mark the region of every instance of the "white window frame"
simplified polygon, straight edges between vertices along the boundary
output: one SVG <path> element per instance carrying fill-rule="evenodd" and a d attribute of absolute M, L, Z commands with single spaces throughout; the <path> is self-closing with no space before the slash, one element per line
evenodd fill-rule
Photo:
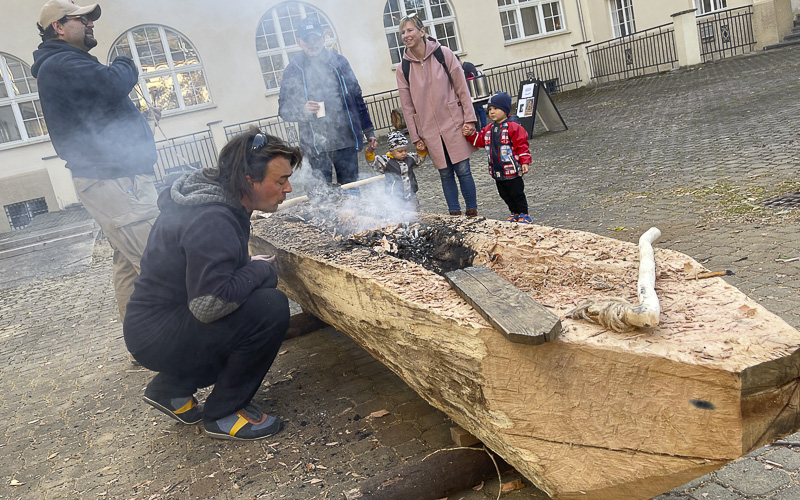
<path fill-rule="evenodd" d="M 15 121 L 11 125 L 15 126 L 20 138 L 13 140 L 6 140 L 0 135 L 0 149 L 32 142 L 37 142 L 49 139 L 46 125 L 39 101 L 37 81 L 31 76 L 30 66 L 20 59 L 5 53 L 0 52 L 0 75 L 2 75 L 2 84 L 7 96 L 0 98 L 0 108 L 10 108 Z M 22 67 L 27 88 L 24 93 L 20 90 L 20 86 L 16 85 L 8 65 L 10 59 Z M 23 115 L 19 105 L 32 104 L 34 111 L 34 118 L 26 120 Z M 42 133 L 38 135 L 29 135 L 25 122 L 36 121 Z M 0 129 L 0 134 L 4 133 Z"/>
<path fill-rule="evenodd" d="M 405 47 L 399 35 L 399 21 L 411 13 L 417 12 L 423 19 L 426 35 L 436 38 L 441 44 L 448 47 L 456 54 L 462 53 L 459 31 L 454 9 L 449 0 L 387 0 L 384 8 L 383 19 L 387 44 L 392 62 L 395 66 L 401 62 Z M 442 15 L 442 11 L 445 7 L 449 11 L 449 15 Z"/>
<path fill-rule="evenodd" d="M 614 38 L 618 38 L 629 35 L 636 32 L 633 8 L 633 0 L 610 0 L 609 3 Z"/>
<path fill-rule="evenodd" d="M 698 16 L 707 14 L 727 9 L 727 0 L 693 0 L 696 8 L 696 15 Z"/>
<path fill-rule="evenodd" d="M 127 42 L 130 56 L 135 63 L 139 72 L 139 80 L 137 85 L 130 94 L 131 99 L 142 111 L 156 105 L 162 107 L 162 114 L 166 116 L 188 110 L 194 110 L 210 107 L 214 105 L 207 79 L 200 57 L 197 50 L 187 37 L 176 30 L 162 25 L 148 24 L 134 27 L 118 38 L 110 48 L 108 60 L 109 64 L 119 55 L 128 55 L 122 53 L 118 46 L 123 40 Z M 167 64 L 167 68 L 144 72 L 134 38 L 135 31 L 149 28 L 158 28 L 159 38 Z M 187 103 L 184 99 L 178 75 L 197 71 L 201 72 L 205 89 L 208 94 L 207 101 L 195 104 Z M 141 91 L 148 88 L 147 81 L 153 78 L 160 78 L 167 77 L 172 79 L 172 91 L 176 97 L 177 107 L 168 108 L 153 100 L 151 93 Z M 197 62 L 192 64 L 175 65 L 167 37 L 167 32 L 180 38 L 196 55 Z"/>
<path fill-rule="evenodd" d="M 561 0 L 497 0 L 501 22 L 501 26 L 504 38 L 506 44 L 536 39 L 567 31 L 564 9 Z M 523 11 L 534 8 L 536 15 L 535 19 L 539 32 L 525 36 L 525 25 L 523 21 Z M 544 6 L 549 6 L 551 10 L 551 16 L 545 16 Z M 552 14 L 553 5 L 558 9 L 558 14 Z M 558 22 L 547 22 L 555 18 Z M 548 24 L 552 24 L 552 29 L 548 29 Z"/>
<path fill-rule="evenodd" d="M 305 17 L 316 16 L 323 28 L 326 48 L 335 52 L 340 52 L 337 37 L 330 21 L 324 13 L 318 8 L 305 3 L 294 1 L 286 1 L 276 5 L 266 12 L 259 21 L 256 37 L 256 49 L 263 80 L 268 95 L 279 93 L 283 72 L 291 60 L 302 51 L 295 39 L 296 24 Z M 270 34 L 276 38 L 277 46 L 270 47 L 267 38 Z M 272 69 L 265 72 L 262 59 L 268 59 Z M 282 67 L 276 68 L 272 62 L 276 60 L 281 61 Z M 273 29 L 275 33 L 265 34 L 265 26 Z M 267 48 L 259 48 L 259 38 L 265 38 L 263 45 Z"/>

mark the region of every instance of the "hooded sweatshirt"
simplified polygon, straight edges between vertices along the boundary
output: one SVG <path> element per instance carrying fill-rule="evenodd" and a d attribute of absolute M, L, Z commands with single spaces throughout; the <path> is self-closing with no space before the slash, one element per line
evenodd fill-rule
<path fill-rule="evenodd" d="M 153 174 L 156 157 L 154 138 L 146 119 L 131 101 L 129 95 L 138 80 L 138 71 L 133 60 L 119 56 L 108 66 L 101 64 L 94 56 L 63 41 L 42 42 L 34 53 L 34 63 L 31 69 L 33 76 L 37 78 L 40 101 L 50 137 L 57 154 L 66 161 L 74 176 L 101 179 L 132 177 L 138 174 Z"/>
<path fill-rule="evenodd" d="M 236 197 L 218 182 L 208 178 L 205 172 L 199 170 L 180 177 L 172 186 L 161 193 L 158 203 L 161 212 L 152 229 L 141 262 L 141 273 L 135 282 L 135 289 L 128 304 L 125 320 L 126 339 L 132 351 L 141 348 L 152 338 L 168 330 L 171 321 L 183 321 L 189 313 L 202 323 L 213 322 L 235 311 L 257 288 L 277 286 L 277 271 L 271 263 L 250 258 L 248 248 L 250 229 L 249 214 Z"/>

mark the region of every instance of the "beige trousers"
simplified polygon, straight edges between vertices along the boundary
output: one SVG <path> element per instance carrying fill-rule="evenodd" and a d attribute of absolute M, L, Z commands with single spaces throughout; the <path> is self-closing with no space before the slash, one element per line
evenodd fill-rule
<path fill-rule="evenodd" d="M 140 271 L 140 262 L 152 226 L 159 213 L 156 203 L 158 195 L 154 185 L 154 175 L 136 175 L 135 178 L 95 179 L 77 177 L 73 179 L 79 199 L 87 211 L 100 226 L 114 251 L 113 258 L 113 273 L 115 292 L 121 320 L 124 320 L 127 303 L 133 291 L 133 284 Z"/>

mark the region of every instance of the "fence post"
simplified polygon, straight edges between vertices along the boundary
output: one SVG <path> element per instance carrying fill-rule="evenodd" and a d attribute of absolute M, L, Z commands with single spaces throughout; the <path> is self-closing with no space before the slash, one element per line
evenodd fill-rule
<path fill-rule="evenodd" d="M 227 140 L 223 125 L 222 124 L 222 120 L 216 120 L 206 124 L 208 128 L 211 139 L 218 153 L 227 142 Z"/>
<path fill-rule="evenodd" d="M 752 20 L 753 32 L 756 43 L 755 47 L 756 51 L 766 46 L 779 43 L 792 29 L 793 17 L 791 0 L 753 0 L 753 16 Z"/>
<path fill-rule="evenodd" d="M 583 41 L 572 45 L 572 47 L 576 49 L 577 61 L 578 68 L 580 79 L 580 83 L 579 87 L 585 86 L 591 84 L 594 80 L 587 50 L 588 45 L 591 41 Z"/>
<path fill-rule="evenodd" d="M 691 9 L 672 14 L 675 39 L 676 50 L 678 58 L 679 67 L 693 66 L 702 63 L 701 52 L 695 11 L 697 9 Z"/>

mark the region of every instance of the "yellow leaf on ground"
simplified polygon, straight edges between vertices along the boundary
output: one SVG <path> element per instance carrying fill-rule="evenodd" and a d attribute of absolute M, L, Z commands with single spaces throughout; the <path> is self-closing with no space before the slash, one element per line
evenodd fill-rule
<path fill-rule="evenodd" d="M 521 479 L 516 479 L 513 481 L 509 482 L 502 485 L 501 490 L 503 493 L 518 490 L 524 488 L 524 485 Z"/>

